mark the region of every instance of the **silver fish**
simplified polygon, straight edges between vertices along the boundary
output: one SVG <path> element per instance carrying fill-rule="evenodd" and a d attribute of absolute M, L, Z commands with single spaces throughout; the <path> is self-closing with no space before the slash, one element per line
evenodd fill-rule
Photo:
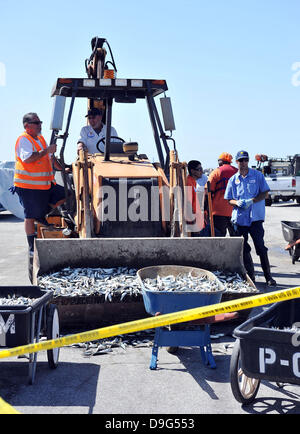
<path fill-rule="evenodd" d="M 236 272 L 226 272 L 218 270 L 213 272 L 216 276 L 222 283 L 224 285 L 225 289 L 226 292 L 247 293 L 255 293 L 259 292 L 256 288 L 251 286 L 243 277 Z"/>
<path fill-rule="evenodd" d="M 67 267 L 58 272 L 38 277 L 38 284 L 41 288 L 54 290 L 54 297 L 67 297 L 88 296 L 95 295 L 104 296 L 104 300 L 108 302 L 112 301 L 114 297 L 119 296 L 122 300 L 127 296 L 133 297 L 141 294 L 141 290 L 139 282 L 136 275 L 137 270 L 128 267 L 104 268 L 75 268 Z"/>
<path fill-rule="evenodd" d="M 15 294 L 8 294 L 7 297 L 4 297 L 0 298 L 0 306 L 18 306 L 22 305 L 27 306 L 31 306 L 34 302 L 37 299 L 21 296 L 19 296 Z"/>
<path fill-rule="evenodd" d="M 88 357 L 107 354 L 112 352 L 116 349 L 120 349 L 126 351 L 128 347 L 139 348 L 146 347 L 150 347 L 153 345 L 153 341 L 155 332 L 155 329 L 145 330 L 145 331 L 127 334 L 125 340 L 123 335 L 119 335 L 111 340 L 106 339 L 102 339 L 95 341 L 82 344 L 73 344 L 69 346 L 73 348 L 78 348 L 82 350 L 83 357 Z"/>
<path fill-rule="evenodd" d="M 104 268 L 74 268 L 68 267 L 57 272 L 38 277 L 38 284 L 41 289 L 54 290 L 54 297 L 75 297 L 98 296 L 103 296 L 106 302 L 112 302 L 115 297 L 122 301 L 135 297 L 141 294 L 141 287 L 136 275 L 137 269 L 126 267 Z M 155 279 L 145 279 L 144 284 L 147 289 L 153 291 L 186 292 L 194 292 L 198 291 L 211 292 L 219 289 L 218 282 L 209 280 L 206 275 L 202 275 L 195 277 L 190 274 L 179 274 L 176 278 L 172 275 L 163 277 L 159 276 Z M 213 272 L 223 284 L 227 292 L 250 292 L 254 293 L 258 291 L 248 283 L 237 273 L 218 271 Z"/>
<path fill-rule="evenodd" d="M 144 285 L 148 290 L 155 291 L 180 292 L 212 292 L 220 290 L 218 280 L 211 280 L 205 275 L 194 276 L 190 273 L 180 273 L 176 276 L 170 276 L 162 277 L 158 275 L 157 278 L 152 279 L 147 277 L 144 281 Z"/>

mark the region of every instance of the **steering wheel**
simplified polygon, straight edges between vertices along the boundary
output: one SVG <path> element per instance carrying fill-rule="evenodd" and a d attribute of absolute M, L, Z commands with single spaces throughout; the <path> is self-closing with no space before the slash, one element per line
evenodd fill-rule
<path fill-rule="evenodd" d="M 99 152 L 99 153 L 103 153 L 104 152 L 100 151 L 99 146 L 100 143 L 105 142 L 106 138 L 107 137 L 104 137 L 102 138 L 97 142 L 96 147 Z M 117 140 L 123 143 L 125 143 L 125 140 L 117 136 L 111 136 L 111 139 L 119 139 Z M 117 142 L 110 142 L 113 143 L 119 143 Z"/>

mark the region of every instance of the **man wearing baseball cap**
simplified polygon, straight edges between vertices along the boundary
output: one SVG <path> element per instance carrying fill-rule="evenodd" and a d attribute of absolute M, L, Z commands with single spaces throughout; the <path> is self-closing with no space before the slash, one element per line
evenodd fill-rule
<path fill-rule="evenodd" d="M 231 221 L 231 217 L 233 208 L 224 197 L 224 195 L 228 181 L 237 171 L 235 167 L 231 165 L 232 155 L 224 151 L 218 158 L 219 167 L 213 170 L 210 174 L 208 180 L 210 183 L 210 187 L 212 194 L 212 210 L 214 226 L 222 237 L 226 237 L 226 230 L 228 229 L 230 235 L 233 235 L 233 229 Z"/>
<path fill-rule="evenodd" d="M 88 111 L 87 116 L 89 123 L 89 125 L 83 127 L 81 130 L 77 148 L 78 152 L 82 149 L 87 150 L 91 154 L 102 152 L 104 152 L 105 146 L 104 140 L 106 136 L 106 125 L 102 123 L 102 119 L 104 112 L 102 109 L 97 108 L 93 108 Z M 117 132 L 115 128 L 111 127 L 111 137 L 118 137 Z"/>
<path fill-rule="evenodd" d="M 266 182 L 263 174 L 259 171 L 248 167 L 249 157 L 248 152 L 242 150 L 237 153 L 236 158 L 236 162 L 238 166 L 238 171 L 228 182 L 224 197 L 228 200 L 230 205 L 234 206 L 232 214 L 232 221 L 236 229 L 237 236 L 244 236 L 244 250 L 243 254 L 244 260 L 244 264 L 250 278 L 255 281 L 254 267 L 251 255 L 251 248 L 247 241 L 250 233 L 254 244 L 256 252 L 259 257 L 266 281 L 267 286 L 276 286 L 276 282 L 271 275 L 267 251 L 268 251 L 264 243 L 264 233 L 263 222 L 265 218 L 265 199 L 270 188 Z"/>

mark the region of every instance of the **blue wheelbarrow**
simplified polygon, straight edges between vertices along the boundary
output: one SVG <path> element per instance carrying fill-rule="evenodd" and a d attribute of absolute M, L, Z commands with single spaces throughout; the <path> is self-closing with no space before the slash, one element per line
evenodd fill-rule
<path fill-rule="evenodd" d="M 163 266 L 153 266 L 140 269 L 137 274 L 141 284 L 143 299 L 146 311 L 151 315 L 165 314 L 215 304 L 220 302 L 222 294 L 225 290 L 222 284 L 213 273 L 203 269 L 184 266 L 165 265 Z M 172 348 L 169 352 L 176 352 L 173 350 L 181 346 L 200 347 L 201 356 L 203 363 L 210 366 L 210 368 L 216 368 L 216 364 L 212 354 L 210 336 L 210 324 L 202 320 L 179 324 L 174 326 L 162 327 L 156 328 L 150 366 L 151 371 L 157 368 L 158 349 L 163 346 Z M 192 277 L 204 275 L 210 280 L 216 281 L 218 285 L 218 290 L 213 292 L 183 292 L 153 291 L 148 289 L 144 283 L 146 279 L 150 278 L 165 277 L 171 275 L 175 277 L 179 274 L 186 274 L 190 272 Z"/>

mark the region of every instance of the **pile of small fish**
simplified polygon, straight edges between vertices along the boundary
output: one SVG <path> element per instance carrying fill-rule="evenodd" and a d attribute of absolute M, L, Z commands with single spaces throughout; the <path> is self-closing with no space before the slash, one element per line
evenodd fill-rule
<path fill-rule="evenodd" d="M 67 297 L 88 296 L 103 295 L 106 301 L 112 301 L 114 296 L 118 296 L 121 302 L 126 297 L 137 296 L 141 294 L 141 286 L 136 274 L 137 270 L 133 268 L 126 267 L 104 268 L 74 268 L 68 267 L 56 272 L 38 277 L 38 284 L 41 289 L 54 290 L 54 297 Z M 218 282 L 211 280 L 205 275 L 201 275 L 196 277 L 189 273 L 184 274 L 179 274 L 176 278 L 172 275 L 164 277 L 158 276 L 154 279 L 149 278 L 144 280 L 144 284 L 146 289 L 154 291 L 186 292 L 213 292 L 219 290 Z M 257 291 L 237 273 L 233 273 L 220 271 L 213 272 L 225 287 L 225 291 L 241 293 Z"/>
<path fill-rule="evenodd" d="M 258 290 L 250 285 L 246 280 L 241 277 L 238 273 L 232 272 L 214 271 L 216 272 L 213 272 L 220 281 L 221 281 L 225 288 L 225 291 L 230 292 L 244 293 L 251 292 L 258 292 Z"/>
<path fill-rule="evenodd" d="M 38 277 L 38 284 L 41 288 L 49 290 L 54 290 L 54 297 L 62 296 L 69 297 L 99 295 L 104 295 L 106 301 L 112 301 L 112 297 L 119 294 L 122 301 L 126 296 L 136 296 L 141 293 L 140 285 L 136 275 L 137 270 L 132 268 L 125 267 L 107 268 L 75 268 L 67 267 L 58 272 Z"/>
<path fill-rule="evenodd" d="M 33 304 L 36 299 L 22 296 L 17 295 L 15 294 L 11 294 L 13 295 L 8 294 L 7 297 L 1 297 L 0 300 L 0 306 L 20 306 L 18 305 L 30 306 Z"/>
<path fill-rule="evenodd" d="M 297 323 L 294 324 L 290 327 L 286 326 L 282 327 L 276 327 L 274 326 L 270 327 L 270 329 L 275 330 L 279 330 L 287 332 L 297 333 L 298 334 L 300 330 L 300 328 L 295 325 L 295 324 L 299 324 Z"/>
<path fill-rule="evenodd" d="M 154 334 L 155 330 L 151 329 L 138 332 L 132 334 L 122 335 L 117 336 L 111 340 L 107 339 L 103 339 L 95 341 L 83 343 L 78 343 L 69 345 L 74 348 L 79 348 L 83 350 L 83 356 L 86 357 L 101 355 L 107 354 L 113 352 L 113 348 L 120 348 L 125 350 L 129 347 L 141 348 L 144 347 L 152 347 L 153 343 Z"/>
<path fill-rule="evenodd" d="M 211 280 L 204 274 L 196 276 L 193 276 L 191 272 L 189 273 L 179 273 L 176 277 L 173 275 L 162 277 L 158 275 L 156 279 L 146 278 L 143 282 L 146 289 L 153 291 L 183 292 L 214 292 L 220 290 L 219 285 L 217 280 Z"/>

